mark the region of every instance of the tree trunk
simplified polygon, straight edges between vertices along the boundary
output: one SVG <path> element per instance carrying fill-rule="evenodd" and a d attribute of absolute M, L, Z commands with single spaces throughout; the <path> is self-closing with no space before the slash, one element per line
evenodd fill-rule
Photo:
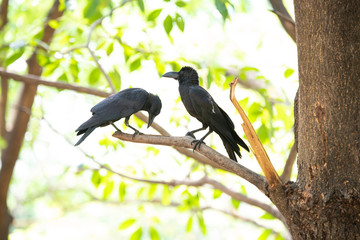
<path fill-rule="evenodd" d="M 337 0 L 323 1 L 309 1 L 295 0 L 295 8 L 299 71 L 299 88 L 297 120 L 298 158 L 298 178 L 296 183 L 288 183 L 282 191 L 285 202 L 276 195 L 272 198 L 286 219 L 294 239 L 360 239 L 360 68 L 360 4 L 358 0 L 341 1 Z"/>
<path fill-rule="evenodd" d="M 15 164 L 18 158 L 20 151 L 30 118 L 32 105 L 37 92 L 37 85 L 31 84 L 24 84 L 22 88 L 20 97 L 12 130 L 7 135 L 6 142 L 7 140 L 7 146 L 3 151 L 1 156 L 0 183 L 1 181 L 0 190 L 0 239 L 4 240 L 8 239 L 9 228 L 12 218 L 7 207 L 7 199 L 9 187 Z M 55 30 L 48 25 L 48 21 L 50 20 L 59 18 L 63 12 L 59 10 L 59 0 L 55 0 L 46 20 L 44 28 L 44 34 L 41 41 L 49 45 L 53 36 Z M 42 68 L 37 61 L 37 52 L 38 48 L 35 48 L 34 52 L 28 60 L 28 65 L 29 73 L 35 75 L 40 76 L 42 72 Z"/>

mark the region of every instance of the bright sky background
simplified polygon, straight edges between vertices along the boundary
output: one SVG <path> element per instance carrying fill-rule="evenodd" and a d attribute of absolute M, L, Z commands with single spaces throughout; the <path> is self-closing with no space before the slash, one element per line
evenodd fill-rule
<path fill-rule="evenodd" d="M 190 61 L 197 61 L 206 65 L 215 65 L 237 69 L 247 66 L 258 68 L 263 75 L 270 80 L 279 94 L 285 94 L 291 101 L 294 97 L 297 87 L 297 67 L 296 46 L 281 27 L 276 16 L 267 10 L 271 8 L 265 1 L 254 1 L 251 6 L 251 11 L 246 14 L 232 14 L 230 20 L 223 26 L 221 16 L 212 5 L 197 15 L 185 16 L 185 32 L 183 33 L 174 28 L 171 34 L 174 40 L 173 45 L 169 42 L 161 23 L 147 34 L 138 31 L 145 27 L 140 16 L 134 15 L 129 16 L 123 15 L 112 22 L 129 24 L 124 41 L 133 44 L 150 39 L 163 49 L 165 61 L 182 57 Z M 33 119 L 31 124 L 40 124 L 38 139 L 32 149 L 24 148 L 15 169 L 16 181 L 12 186 L 11 192 L 20 199 L 24 191 L 32 191 L 26 183 L 37 178 L 39 183 L 43 181 L 57 188 L 58 180 L 67 187 L 75 189 L 91 189 L 90 174 L 85 174 L 80 177 L 73 174 L 63 174 L 64 167 L 68 166 L 71 172 L 75 172 L 80 164 L 96 167 L 79 149 L 94 157 L 103 163 L 107 163 L 120 172 L 134 171 L 141 172 L 143 168 L 163 171 L 157 178 L 169 179 L 185 177 L 186 170 L 191 163 L 187 162 L 182 166 L 173 161 L 174 157 L 182 161 L 183 157 L 170 147 L 155 147 L 161 151 L 156 157 L 146 151 L 148 145 L 126 143 L 126 149 L 120 148 L 107 154 L 105 148 L 97 142 L 106 136 L 111 139 L 114 129 L 110 127 L 96 129 L 77 149 L 65 141 L 66 137 L 73 145 L 78 139 L 74 131 L 79 125 L 90 117 L 90 108 L 102 99 L 96 97 L 79 94 L 69 91 L 60 92 L 41 86 L 38 91 L 42 97 L 37 97 L 35 103 L 38 107 L 42 104 L 46 120 Z M 18 228 L 11 235 L 11 240 L 34 239 L 40 240 L 45 239 L 123 239 L 132 232 L 117 231 L 118 225 L 126 219 L 126 215 L 141 215 L 135 206 L 120 206 L 116 204 L 106 204 L 95 202 L 64 214 L 61 209 L 49 205 L 46 198 L 34 205 L 32 211 L 36 212 L 37 221 L 25 230 Z M 256 239 L 262 232 L 247 223 L 240 223 L 228 217 L 209 211 L 205 213 L 208 232 L 206 236 L 201 235 L 194 222 L 194 232 L 186 233 L 183 226 L 187 220 L 187 214 L 180 214 L 174 209 L 165 209 L 154 206 L 148 206 L 145 215 L 149 216 L 156 215 L 167 220 L 157 229 L 174 237 L 170 239 Z M 174 135 L 183 136 L 187 131 L 202 126 L 197 120 L 193 119 L 188 123 L 182 119 L 184 127 L 178 127 L 173 123 L 169 123 L 170 116 L 176 118 L 187 114 L 181 102 L 174 107 L 174 103 L 179 97 L 177 81 L 165 78 L 159 78 L 153 63 L 144 61 L 140 70 L 129 74 L 122 72 L 122 88 L 133 87 L 141 87 L 160 96 L 163 103 L 162 113 L 154 120 Z M 217 102 L 230 116 L 234 121 L 238 132 L 242 135 L 240 117 L 236 113 L 229 99 L 229 91 L 213 86 L 208 90 Z M 248 187 L 248 192 L 256 198 L 269 202 L 259 191 L 239 178 L 234 186 L 240 182 Z M 245 153 L 241 163 L 255 171 L 261 172 L 255 160 Z M 262 212 L 242 204 L 239 211 L 248 217 L 261 216 Z M 120 70 L 124 59 L 113 54 L 108 58 L 105 53 L 101 63 L 105 66 L 107 62 L 119 62 Z M 282 169 L 284 156 L 279 156 L 272 153 L 270 159 L 281 159 L 273 162 L 276 169 Z M 289 68 L 295 69 L 295 75 L 285 80 L 284 71 Z M 247 90 L 236 89 L 238 100 L 246 98 Z M 206 141 L 215 143 L 220 139 L 213 133 Z M 156 9 L 163 5 L 162 1 L 155 1 L 151 8 Z M 155 133 L 154 129 L 146 129 L 144 125 L 141 131 L 145 133 Z M 22 67 L 24 63 L 20 61 L 13 71 Z M 20 217 L 15 224 L 19 227 L 23 224 Z M 125 127 L 120 120 L 116 125 L 120 128 Z M 225 154 L 221 143 L 217 150 Z M 29 141 L 32 137 L 29 132 L 25 138 Z M 207 74 L 203 69 L 198 69 L 200 74 Z M 275 224 L 276 229 L 281 230 L 281 224 Z M 9 205 L 16 206 L 14 198 Z M 57 132 L 49 128 L 47 121 Z M 82 201 L 80 195 L 75 201 Z M 133 119 L 129 123 L 136 125 Z M 203 131 L 196 136 L 203 136 Z M 19 217 L 24 213 L 18 212 Z M 125 132 L 132 132 L 129 128 Z"/>

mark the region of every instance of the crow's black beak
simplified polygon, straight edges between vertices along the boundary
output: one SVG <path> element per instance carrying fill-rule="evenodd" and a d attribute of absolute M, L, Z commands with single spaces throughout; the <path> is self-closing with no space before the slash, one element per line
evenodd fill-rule
<path fill-rule="evenodd" d="M 166 77 L 171 78 L 178 79 L 179 75 L 179 73 L 177 72 L 168 72 L 164 74 L 163 73 L 162 77 Z"/>
<path fill-rule="evenodd" d="M 149 113 L 148 124 L 147 128 L 149 128 L 153 122 L 153 121 L 155 117 L 153 114 Z"/>

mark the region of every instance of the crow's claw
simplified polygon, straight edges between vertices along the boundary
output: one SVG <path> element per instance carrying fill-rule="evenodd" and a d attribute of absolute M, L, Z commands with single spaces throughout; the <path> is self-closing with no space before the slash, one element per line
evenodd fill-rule
<path fill-rule="evenodd" d="M 195 144 L 193 148 L 193 151 L 195 151 L 197 147 L 198 150 L 200 150 L 201 143 L 204 143 L 200 140 L 194 140 L 191 142 L 191 146 L 194 142 Z"/>
<path fill-rule="evenodd" d="M 136 135 L 142 135 L 144 134 L 137 130 L 133 133 L 132 138 L 133 139 L 134 139 Z"/>
<path fill-rule="evenodd" d="M 191 132 L 187 132 L 185 136 L 189 136 L 195 139 L 196 139 L 195 135 Z"/>

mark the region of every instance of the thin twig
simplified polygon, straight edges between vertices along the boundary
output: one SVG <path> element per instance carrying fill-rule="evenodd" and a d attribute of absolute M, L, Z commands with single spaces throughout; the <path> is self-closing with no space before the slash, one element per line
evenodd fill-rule
<path fill-rule="evenodd" d="M 99 62 L 99 61 L 96 56 L 94 52 L 93 51 L 90 47 L 87 47 L 87 48 L 91 55 L 97 66 L 100 70 L 101 72 L 105 77 L 109 85 L 112 90 L 112 93 L 116 93 L 116 90 L 109 76 L 105 71 L 104 69 Z"/>
<path fill-rule="evenodd" d="M 197 180 L 193 180 L 188 178 L 181 180 L 172 180 L 168 181 L 160 180 L 145 179 L 128 175 L 114 170 L 98 161 L 93 157 L 87 154 L 86 152 L 79 148 L 82 153 L 92 161 L 96 163 L 99 167 L 111 172 L 121 177 L 140 182 L 151 184 L 160 184 L 172 186 L 184 185 L 189 186 L 199 187 L 208 184 L 214 188 L 219 190 L 233 198 L 239 201 L 241 201 L 253 206 L 258 207 L 267 212 L 271 214 L 280 220 L 285 223 L 283 217 L 279 211 L 271 206 L 234 191 L 217 181 L 208 177 L 208 175 L 205 175 L 201 178 Z M 41 118 L 46 122 L 50 129 L 59 135 L 63 136 L 60 132 L 58 132 L 46 118 Z M 66 142 L 72 145 L 72 143 L 69 139 L 64 136 Z"/>
<path fill-rule="evenodd" d="M 286 221 L 282 214 L 276 208 L 264 203 L 240 193 L 234 191 L 217 181 L 212 179 L 207 179 L 206 182 L 208 184 L 228 195 L 237 200 L 243 202 L 250 204 L 250 205 L 258 207 L 269 213 L 280 220 L 286 225 Z"/>
<path fill-rule="evenodd" d="M 27 75 L 22 75 L 12 72 L 6 70 L 0 67 L 0 76 L 6 78 L 11 78 L 11 79 L 29 84 L 42 85 L 52 87 L 54 87 L 58 89 L 64 89 L 71 90 L 82 93 L 85 93 L 101 97 L 106 97 L 110 96 L 110 93 L 109 93 L 91 88 L 83 87 L 76 85 L 66 83 L 62 82 L 57 82 L 45 80 L 37 76 L 29 74 Z"/>
<path fill-rule="evenodd" d="M 280 179 L 269 158 L 254 129 L 250 121 L 241 107 L 238 102 L 235 96 L 235 88 L 238 80 L 237 76 L 230 84 L 231 87 L 230 92 L 230 99 L 235 107 L 239 113 L 244 123 L 242 125 L 243 129 L 252 149 L 253 152 L 270 186 L 271 187 L 282 184 Z"/>
<path fill-rule="evenodd" d="M 285 165 L 284 170 L 281 176 L 280 177 L 281 179 L 284 183 L 290 180 L 291 175 L 293 166 L 295 162 L 297 154 L 296 147 L 295 143 L 294 143 L 291 149 L 287 160 Z"/>

